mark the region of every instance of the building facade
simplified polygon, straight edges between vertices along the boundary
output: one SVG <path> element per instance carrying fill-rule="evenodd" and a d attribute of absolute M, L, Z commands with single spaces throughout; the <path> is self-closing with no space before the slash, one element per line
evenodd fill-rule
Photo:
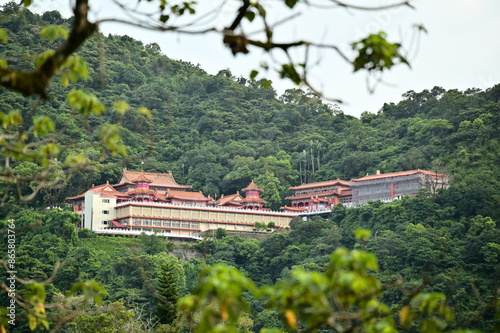
<path fill-rule="evenodd" d="M 399 199 L 404 195 L 414 196 L 418 193 L 420 189 L 424 188 L 428 190 L 432 193 L 436 193 L 440 189 L 448 187 L 448 179 L 446 175 L 437 173 L 431 171 L 418 169 L 406 171 L 381 174 L 379 170 L 375 175 L 370 175 L 360 178 L 351 180 L 350 185 L 352 189 L 352 203 L 359 204 L 374 200 L 391 201 L 395 199 Z"/>
<path fill-rule="evenodd" d="M 242 191 L 246 193 L 245 199 L 239 194 L 228 196 L 227 200 L 216 201 L 200 192 L 186 191 L 192 187 L 177 184 L 171 173 L 166 174 L 129 171 L 124 169 L 118 183 L 114 185 L 108 183 L 98 186 L 94 186 L 84 193 L 67 199 L 73 203 L 73 211 L 81 215 L 81 227 L 95 231 L 114 229 L 119 230 L 123 233 L 127 230 L 131 232 L 153 231 L 162 235 L 189 238 L 198 237 L 201 233 L 223 228 L 229 231 L 252 231 L 256 222 L 267 223 L 272 222 L 279 227 L 288 227 L 292 219 L 298 215 L 288 212 L 271 211 L 262 207 L 267 202 L 260 198 L 260 194 L 263 190 L 257 187 L 253 181 Z"/>
<path fill-rule="evenodd" d="M 282 207 L 284 210 L 292 212 L 299 212 L 321 210 L 326 210 L 330 209 L 337 204 L 342 203 L 346 204 L 351 202 L 352 192 L 348 181 L 338 179 L 334 180 L 304 184 L 288 188 L 291 190 L 295 191 L 294 195 L 284 198 L 291 201 L 291 206 L 286 206 Z"/>

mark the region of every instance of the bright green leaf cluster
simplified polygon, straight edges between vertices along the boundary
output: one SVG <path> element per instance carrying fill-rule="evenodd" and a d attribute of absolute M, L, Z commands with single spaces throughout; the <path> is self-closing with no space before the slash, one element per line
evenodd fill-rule
<path fill-rule="evenodd" d="M 97 114 L 98 115 L 102 113 L 105 109 L 104 105 L 98 100 L 96 96 L 92 94 L 88 94 L 78 90 L 72 90 L 67 97 L 67 101 L 72 108 L 76 110 L 83 115 Z"/>
<path fill-rule="evenodd" d="M 114 105 L 114 107 L 119 114 L 123 115 L 130 109 L 130 105 L 125 101 L 117 101 Z"/>
<path fill-rule="evenodd" d="M 68 294 L 70 296 L 74 295 L 80 292 L 82 292 L 86 300 L 92 299 L 99 307 L 102 303 L 102 298 L 108 294 L 97 281 L 93 280 L 87 280 L 87 281 L 75 283 L 70 290 Z"/>
<path fill-rule="evenodd" d="M 153 118 L 151 113 L 148 108 L 144 107 L 139 107 L 137 110 L 138 113 L 145 116 L 149 119 L 151 119 Z"/>
<path fill-rule="evenodd" d="M 6 114 L 2 112 L 0 112 L 0 122 L 3 128 L 6 129 L 12 126 L 20 124 L 22 122 L 22 118 L 21 114 L 19 110 L 14 110 Z"/>
<path fill-rule="evenodd" d="M 54 131 L 55 129 L 55 125 L 51 118 L 47 116 L 36 116 L 33 120 L 33 134 L 36 136 L 45 136 Z"/>
<path fill-rule="evenodd" d="M 230 332 L 232 331 L 237 332 L 235 325 L 244 310 L 248 309 L 248 305 L 243 296 L 245 291 L 255 292 L 256 288 L 253 282 L 238 271 L 236 268 L 223 265 L 218 265 L 205 269 L 201 274 L 199 286 L 194 296 L 189 296 L 182 299 L 179 303 L 180 309 L 191 316 L 197 311 L 202 310 L 202 317 L 200 323 L 196 328 L 195 332 L 218 332 L 223 331 Z"/>
<path fill-rule="evenodd" d="M 99 137 L 103 143 L 104 147 L 111 151 L 111 156 L 127 156 L 126 147 L 122 142 L 121 138 L 119 134 L 119 127 L 115 125 L 111 124 L 106 124 L 99 130 Z"/>
<path fill-rule="evenodd" d="M 8 34 L 6 29 L 2 28 L 0 28 L 0 42 L 2 42 L 7 43 L 8 41 Z"/>
<path fill-rule="evenodd" d="M 179 5 L 175 5 L 171 7 L 171 11 L 174 15 L 181 16 L 187 11 L 190 14 L 195 14 L 196 12 L 193 6 L 197 4 L 196 3 L 195 1 L 186 1 Z"/>
<path fill-rule="evenodd" d="M 295 68 L 296 67 L 292 64 L 282 64 L 282 68 L 279 72 L 280 76 L 280 78 L 287 78 L 291 80 L 293 82 L 298 85 L 302 82 L 300 75 Z"/>
<path fill-rule="evenodd" d="M 88 77 L 88 71 L 86 63 L 81 57 L 76 54 L 71 55 L 63 65 L 60 70 L 63 71 L 61 78 L 61 83 L 62 81 L 63 86 L 67 87 L 71 83 L 76 82 L 79 78 L 83 78 L 85 81 Z"/>
<path fill-rule="evenodd" d="M 46 296 L 45 285 L 38 283 L 33 283 L 26 285 L 24 289 L 27 291 L 26 299 L 27 303 L 33 307 L 33 312 L 28 312 L 28 319 L 29 329 L 34 330 L 38 325 L 42 325 L 45 329 L 49 329 L 49 324 L 46 319 L 45 310 L 45 300 Z"/>
<path fill-rule="evenodd" d="M 34 63 L 35 65 L 35 67 L 40 67 L 48 58 L 52 56 L 55 52 L 54 50 L 46 50 L 46 51 L 42 53 L 36 58 Z"/>
<path fill-rule="evenodd" d="M 451 309 L 446 303 L 446 297 L 440 293 L 421 293 L 414 297 L 409 305 L 402 308 L 400 315 L 400 320 L 402 325 L 407 328 L 421 317 L 423 318 L 419 323 L 420 331 L 425 332 L 444 332 L 448 327 L 448 322 L 454 320 L 454 315 Z"/>
<path fill-rule="evenodd" d="M 352 43 L 352 48 L 358 53 L 353 63 L 355 72 L 361 69 L 366 69 L 369 71 L 381 71 L 392 68 L 396 63 L 403 63 L 410 66 L 407 60 L 400 52 L 401 48 L 401 44 L 397 43 L 391 43 L 386 39 L 387 35 L 386 33 L 382 31 L 376 34 L 371 34 L 360 41 Z"/>
<path fill-rule="evenodd" d="M 63 26 L 59 25 L 48 25 L 44 27 L 43 27 L 40 33 L 40 36 L 51 41 L 54 41 L 60 38 L 65 39 L 69 38 L 68 37 L 68 33 L 67 29 Z"/>

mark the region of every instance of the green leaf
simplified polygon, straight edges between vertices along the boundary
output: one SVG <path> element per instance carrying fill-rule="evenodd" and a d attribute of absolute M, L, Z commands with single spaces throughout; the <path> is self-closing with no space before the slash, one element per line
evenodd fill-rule
<path fill-rule="evenodd" d="M 2 28 L 0 28 L 0 42 L 2 42 L 7 43 L 8 41 L 8 33 L 6 29 Z"/>
<path fill-rule="evenodd" d="M 88 73 L 87 66 L 85 60 L 76 54 L 73 54 L 67 59 L 61 68 L 61 70 L 68 70 L 62 74 L 61 81 L 64 87 L 67 87 L 71 81 L 71 83 L 76 82 L 79 78 L 83 78 L 85 81 L 88 77 Z"/>
<path fill-rule="evenodd" d="M 161 15 L 159 20 L 163 23 L 165 23 L 169 20 L 170 16 L 168 15 Z"/>
<path fill-rule="evenodd" d="M 150 113 L 149 109 L 148 109 L 145 107 L 139 107 L 137 111 L 138 111 L 138 113 L 143 115 L 147 117 L 148 119 L 152 119 L 153 118 L 151 113 Z"/>
<path fill-rule="evenodd" d="M 104 105 L 101 103 L 95 95 L 85 93 L 79 90 L 72 90 L 67 97 L 67 101 L 69 105 L 80 113 L 84 115 L 88 115 L 92 113 L 98 115 L 102 113 L 105 109 Z"/>
<path fill-rule="evenodd" d="M 377 34 L 371 34 L 367 37 L 357 42 L 351 43 L 352 47 L 358 54 L 353 62 L 354 70 L 355 72 L 361 69 L 365 69 L 369 71 L 381 71 L 391 68 L 398 63 L 403 63 L 410 66 L 407 60 L 400 52 L 401 46 L 399 43 L 391 43 L 386 39 L 387 34 L 382 31 Z"/>
<path fill-rule="evenodd" d="M 123 101 L 117 101 L 114 105 L 114 107 L 117 111 L 119 113 L 122 115 L 123 115 L 130 109 L 130 105 L 127 102 Z"/>
<path fill-rule="evenodd" d="M 82 282 L 78 282 L 73 285 L 68 293 L 69 296 L 75 295 L 77 293 L 81 291 L 87 300 L 92 299 L 95 301 L 96 305 L 100 306 L 102 303 L 102 297 L 107 295 L 107 293 L 98 282 L 92 279 L 93 280 L 89 280 Z"/>
<path fill-rule="evenodd" d="M 60 38 L 67 39 L 68 37 L 68 32 L 66 28 L 60 25 L 48 25 L 44 27 L 43 27 L 40 33 L 40 36 L 51 41 L 54 41 Z"/>
<path fill-rule="evenodd" d="M 256 70 L 252 70 L 250 74 L 250 78 L 252 81 L 255 80 L 255 79 L 259 72 Z"/>
<path fill-rule="evenodd" d="M 279 73 L 281 78 L 287 78 L 291 80 L 293 82 L 298 85 L 302 82 L 302 80 L 299 74 L 296 70 L 293 64 L 282 64 L 282 68 Z"/>
<path fill-rule="evenodd" d="M 14 110 L 12 111 L 11 111 L 7 114 L 0 112 L 0 121 L 3 128 L 6 129 L 10 126 L 13 125 L 17 125 L 21 123 L 22 122 L 22 118 L 21 113 L 19 110 Z"/>
<path fill-rule="evenodd" d="M 44 136 L 55 130 L 55 125 L 53 121 L 47 116 L 36 116 L 33 120 L 34 127 L 33 128 L 33 132 L 35 136 Z"/>
<path fill-rule="evenodd" d="M 245 18 L 246 18 L 251 22 L 255 19 L 256 15 L 255 13 L 251 11 L 247 11 L 245 14 Z"/>
<path fill-rule="evenodd" d="M 34 315 L 29 313 L 28 316 L 28 325 L 30 329 L 31 330 L 35 330 L 35 329 L 37 325 L 37 319 Z"/>
<path fill-rule="evenodd" d="M 53 50 L 48 50 L 38 56 L 35 60 L 35 65 L 36 67 L 40 67 L 47 59 L 55 53 L 55 51 Z"/>
<path fill-rule="evenodd" d="M 298 2 L 298 0 L 285 0 L 285 3 L 289 8 L 293 8 Z"/>
<path fill-rule="evenodd" d="M 358 240 L 363 241 L 367 241 L 371 236 L 371 231 L 366 229 L 358 228 L 354 231 L 355 235 L 355 238 Z"/>
<path fill-rule="evenodd" d="M 119 156 L 117 155 L 125 156 L 127 155 L 126 148 L 123 144 L 120 136 L 119 135 L 119 128 L 115 125 L 110 124 L 106 124 L 99 130 L 99 137 L 105 148 L 111 151 L 111 156 Z"/>

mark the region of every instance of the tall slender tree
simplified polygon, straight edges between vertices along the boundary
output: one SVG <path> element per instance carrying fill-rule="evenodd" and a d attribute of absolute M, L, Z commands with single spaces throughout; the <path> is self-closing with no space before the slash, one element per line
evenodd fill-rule
<path fill-rule="evenodd" d="M 166 324 L 172 324 L 176 318 L 177 315 L 176 308 L 179 297 L 178 278 L 175 269 L 174 264 L 170 261 L 162 266 L 162 271 L 158 279 L 158 285 L 155 297 L 157 301 L 157 314 L 161 323 Z"/>

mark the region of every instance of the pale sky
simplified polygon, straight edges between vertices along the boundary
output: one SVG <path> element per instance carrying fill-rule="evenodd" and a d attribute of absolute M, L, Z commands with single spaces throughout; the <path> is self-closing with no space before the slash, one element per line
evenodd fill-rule
<path fill-rule="evenodd" d="M 296 9 L 302 13 L 296 19 L 279 27 L 275 32 L 275 41 L 289 41 L 293 39 L 306 39 L 335 44 L 350 56 L 350 42 L 379 31 L 386 31 L 391 42 L 402 41 L 411 64 L 411 69 L 401 64 L 382 77 L 384 83 L 376 85 L 374 93 L 368 93 L 366 73 L 353 74 L 351 67 L 332 51 L 311 52 L 311 60 L 318 63 L 310 74 L 310 80 L 327 96 L 341 99 L 345 102 L 339 106 L 347 114 L 358 116 L 364 111 L 377 112 L 385 102 L 398 102 L 404 92 L 410 90 L 419 91 L 437 86 L 447 89 L 488 88 L 500 82 L 500 67 L 497 63 L 500 57 L 500 18 L 500 0 L 416 0 L 411 2 L 416 9 L 403 8 L 372 12 L 341 9 L 311 9 L 301 5 Z M 104 23 L 100 28 L 104 34 L 125 34 L 146 43 L 157 42 L 167 57 L 197 64 L 210 74 L 216 74 L 219 70 L 229 68 L 235 77 L 248 77 L 251 69 L 258 69 L 261 61 L 271 61 L 268 55 L 258 49 L 250 49 L 250 54 L 233 57 L 229 50 L 223 46 L 220 35 L 187 36 L 175 33 L 155 32 L 115 23 Z M 68 0 L 34 0 L 33 10 L 38 12 L 57 9 L 66 16 L 70 13 Z M 111 1 L 95 0 L 91 2 L 92 11 L 99 18 L 119 17 L 119 10 L 112 9 Z M 278 5 L 279 1 L 264 1 L 272 7 L 267 14 L 271 22 L 275 22 L 289 15 L 289 11 Z M 273 87 L 281 94 L 287 89 L 296 87 L 292 83 L 280 79 L 270 71 L 265 76 L 273 81 Z M 226 7 L 221 10 L 216 22 L 220 28 L 227 25 L 228 13 L 235 11 L 235 1 L 227 1 Z M 396 2 L 387 0 L 352 0 L 345 2 L 368 5 L 382 5 Z M 418 42 L 412 37 L 414 24 L 423 24 L 429 34 L 421 34 Z M 200 14 L 207 8 L 222 1 L 200 1 Z M 324 0 L 311 0 L 310 3 L 319 3 Z M 274 58 L 283 59 L 278 53 Z M 8 2 L 0 0 L 0 5 Z M 247 31 L 253 31 L 249 25 Z"/>

